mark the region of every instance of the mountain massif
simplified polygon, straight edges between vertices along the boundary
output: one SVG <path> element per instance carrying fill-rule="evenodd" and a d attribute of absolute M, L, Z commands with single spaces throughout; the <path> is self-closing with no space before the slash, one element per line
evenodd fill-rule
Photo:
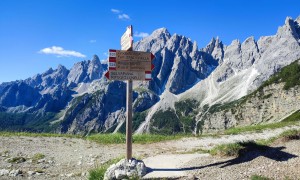
<path fill-rule="evenodd" d="M 149 36 L 135 43 L 134 50 L 152 52 L 155 56 L 154 62 L 155 68 L 152 73 L 153 80 L 148 82 L 134 82 L 133 102 L 134 111 L 133 126 L 136 133 L 165 133 L 170 134 L 179 132 L 192 133 L 212 132 L 238 126 L 279 121 L 286 116 L 300 108 L 298 104 L 299 90 L 297 82 L 288 88 L 284 88 L 287 83 L 279 80 L 266 83 L 270 77 L 274 78 L 281 69 L 289 64 L 296 69 L 298 64 L 296 60 L 300 58 L 300 16 L 295 20 L 288 17 L 275 35 L 261 37 L 256 41 L 252 36 L 242 42 L 234 39 L 230 45 L 224 45 L 219 38 L 213 38 L 207 46 L 199 49 L 196 42 L 192 42 L 189 38 L 176 34 L 171 35 L 166 28 L 157 29 Z M 109 81 L 103 76 L 107 69 L 107 64 L 101 63 L 95 54 L 94 59 L 76 63 L 70 70 L 60 65 L 55 69 L 50 69 L 43 73 L 24 80 L 4 83 L 0 84 L 0 130 L 31 131 L 83 134 L 97 132 L 124 132 L 125 125 L 126 83 L 121 81 Z M 295 73 L 288 76 L 297 75 Z"/>

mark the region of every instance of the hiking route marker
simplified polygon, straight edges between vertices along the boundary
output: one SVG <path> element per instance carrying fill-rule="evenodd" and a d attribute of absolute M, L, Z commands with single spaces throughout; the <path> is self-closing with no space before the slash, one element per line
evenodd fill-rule
<path fill-rule="evenodd" d="M 108 70 L 110 70 L 105 73 L 105 77 L 110 80 L 127 80 L 126 97 L 126 110 L 127 108 L 126 115 L 127 115 L 126 122 L 126 159 L 131 161 L 132 157 L 132 98 L 133 100 L 132 93 L 133 95 L 132 88 L 132 81 L 147 81 L 152 80 L 151 72 L 154 68 L 152 61 L 155 57 L 151 52 L 132 51 L 133 47 L 133 40 L 132 35 L 133 29 L 131 25 L 126 28 L 125 32 L 121 38 L 121 50 L 117 50 L 111 49 L 109 51 L 109 55 Z"/>

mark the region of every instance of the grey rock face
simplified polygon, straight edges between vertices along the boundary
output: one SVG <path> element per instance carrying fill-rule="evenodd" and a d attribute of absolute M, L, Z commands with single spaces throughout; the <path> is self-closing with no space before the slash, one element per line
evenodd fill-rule
<path fill-rule="evenodd" d="M 166 29 L 159 29 L 152 34 L 146 38 L 135 44 L 135 50 L 147 51 L 151 51 L 156 57 L 154 61 L 155 68 L 152 73 L 153 79 L 154 80 L 149 83 L 148 88 L 160 95 L 165 89 L 175 94 L 180 93 L 193 86 L 197 82 L 202 79 L 203 79 L 209 75 L 218 63 L 218 60 L 212 60 L 212 57 L 208 55 L 208 53 L 199 51 L 196 43 L 192 43 L 190 39 L 186 38 L 186 37 L 175 34 L 171 36 Z M 220 52 L 222 55 L 222 44 L 217 40 L 213 45 L 217 47 L 211 47 L 214 56 L 219 56 Z"/>
<path fill-rule="evenodd" d="M 260 92 L 258 92 L 244 103 L 236 107 L 232 107 L 228 109 L 206 114 L 206 120 L 204 121 L 203 132 L 213 132 L 222 130 L 237 126 L 245 126 L 254 124 L 278 122 L 283 118 L 300 109 L 300 87 L 298 86 L 287 91 L 283 89 L 283 83 L 279 84 L 274 84 L 265 88 Z"/>
<path fill-rule="evenodd" d="M 32 87 L 38 88 L 40 90 L 44 90 L 48 89 L 48 90 L 57 85 L 64 85 L 67 83 L 66 78 L 69 72 L 64 66 L 61 65 L 60 64 L 56 70 L 54 70 L 51 68 L 45 72 L 41 74 L 38 74 L 31 78 L 24 80 L 25 83 Z"/>
<path fill-rule="evenodd" d="M 133 105 L 133 111 L 136 112 L 140 112 L 144 111 L 148 109 L 152 106 L 159 101 L 159 97 L 154 93 L 149 91 L 141 91 L 143 92 L 138 92 L 138 97 L 134 100 Z"/>
<path fill-rule="evenodd" d="M 211 41 L 206 47 L 201 50 L 206 54 L 204 54 L 205 58 L 206 59 L 212 64 L 216 66 L 221 63 L 224 57 L 224 51 L 226 48 L 223 44 L 219 39 L 217 36 L 216 40 L 214 37 Z"/>
<path fill-rule="evenodd" d="M 67 77 L 69 86 L 75 86 L 80 83 L 83 82 L 91 82 L 96 79 L 100 79 L 102 77 L 103 73 L 103 69 L 99 59 L 98 56 L 94 55 L 93 59 L 91 62 L 90 60 L 77 63 L 71 68 L 70 72 Z"/>
<path fill-rule="evenodd" d="M 253 37 L 248 38 L 241 44 L 238 40 L 234 40 L 231 44 L 224 49 L 224 58 L 220 61 L 220 65 L 216 68 L 210 76 L 191 89 L 191 90 L 184 93 L 187 97 L 191 93 L 195 94 L 195 98 L 204 103 L 201 105 L 210 104 L 216 102 L 223 102 L 235 100 L 243 96 L 256 89 L 261 83 L 269 78 L 273 74 L 279 71 L 283 67 L 300 58 L 300 50 L 299 39 L 295 34 L 295 29 L 297 29 L 299 25 L 297 21 L 293 21 L 288 17 L 284 25 L 278 29 L 277 35 L 262 37 L 256 42 Z M 204 94 L 194 93 L 196 91 L 200 92 L 204 92 Z M 203 88 L 210 89 L 206 92 Z"/>
<path fill-rule="evenodd" d="M 13 107 L 23 105 L 28 107 L 33 106 L 36 104 L 41 97 L 38 90 L 29 86 L 23 82 L 19 82 L 12 84 L 5 87 L 0 95 L 0 104 L 3 106 L 9 107 Z"/>
<path fill-rule="evenodd" d="M 97 132 L 104 132 L 109 129 L 120 121 L 125 120 L 125 111 L 121 109 L 125 107 L 126 99 L 125 101 L 126 95 L 125 91 L 126 89 L 125 83 L 116 81 L 109 83 L 102 89 L 93 94 L 87 94 L 87 93 L 72 100 L 69 107 L 66 111 L 63 121 L 61 125 L 61 131 L 71 133 L 78 133 L 94 131 Z"/>

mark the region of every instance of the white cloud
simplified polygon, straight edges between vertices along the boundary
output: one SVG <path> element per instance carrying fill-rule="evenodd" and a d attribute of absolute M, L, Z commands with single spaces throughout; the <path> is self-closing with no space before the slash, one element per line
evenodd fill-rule
<path fill-rule="evenodd" d="M 118 17 L 119 19 L 124 20 L 130 20 L 131 18 L 130 19 L 129 15 L 122 13 L 124 14 L 119 14 Z"/>
<path fill-rule="evenodd" d="M 118 14 L 122 12 L 121 11 L 117 9 L 111 9 L 111 12 Z"/>
<path fill-rule="evenodd" d="M 99 61 L 103 64 L 107 64 L 108 60 L 109 59 L 103 59 Z"/>
<path fill-rule="evenodd" d="M 98 41 L 94 40 L 91 40 L 88 42 L 92 43 L 96 43 Z"/>
<path fill-rule="evenodd" d="M 67 57 L 71 56 L 83 58 L 87 57 L 83 54 L 82 53 L 71 50 L 65 50 L 61 47 L 57 46 L 53 46 L 51 47 L 45 48 L 39 51 L 39 53 L 46 54 L 52 54 L 56 55 L 60 57 L 61 56 Z"/>
<path fill-rule="evenodd" d="M 131 20 L 130 16 L 128 14 L 122 13 L 122 11 L 117 9 L 113 9 L 112 7 L 111 12 L 113 12 L 113 13 L 118 15 L 118 19 L 123 20 Z"/>
<path fill-rule="evenodd" d="M 149 34 L 144 32 L 139 32 L 141 33 L 135 32 L 134 35 L 134 37 L 139 37 L 144 38 L 148 36 L 149 36 Z"/>

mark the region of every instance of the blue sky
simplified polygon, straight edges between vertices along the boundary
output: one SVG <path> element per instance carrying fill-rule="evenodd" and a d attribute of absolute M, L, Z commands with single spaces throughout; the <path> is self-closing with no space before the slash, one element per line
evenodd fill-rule
<path fill-rule="evenodd" d="M 283 25 L 286 17 L 290 16 L 295 19 L 300 15 L 300 0 L 253 0 L 249 1 L 239 0 L 215 0 L 203 1 L 197 0 L 173 1 L 167 0 L 163 1 L 159 0 L 144 1 L 130 0 L 109 0 L 105 1 L 95 0 L 0 0 L 0 83 L 15 80 L 24 79 L 45 71 L 50 67 L 55 68 L 60 64 L 69 68 L 76 62 L 92 58 L 95 53 L 102 59 L 106 59 L 108 49 L 119 49 L 121 35 L 125 32 L 126 26 L 133 25 L 133 30 L 136 35 L 135 41 L 148 34 L 158 28 L 166 27 L 172 35 L 176 33 L 190 38 L 198 43 L 199 48 L 204 47 L 214 37 L 218 36 L 226 44 L 230 44 L 233 39 L 239 39 L 243 41 L 250 36 L 254 36 L 256 40 L 261 36 L 274 35 L 279 26 Z"/>

